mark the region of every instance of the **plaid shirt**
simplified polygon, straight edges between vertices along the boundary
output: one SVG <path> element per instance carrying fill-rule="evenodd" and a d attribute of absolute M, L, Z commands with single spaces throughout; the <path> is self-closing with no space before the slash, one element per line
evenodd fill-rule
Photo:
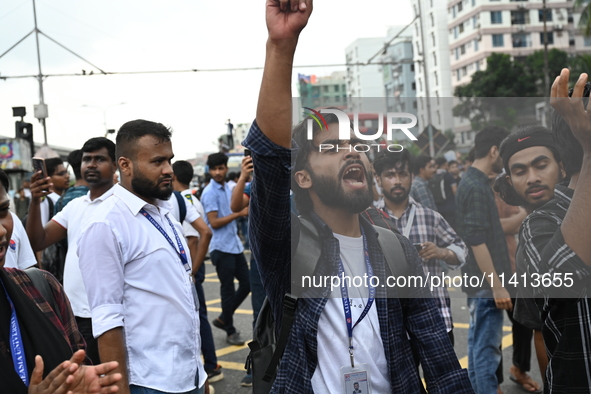
<path fill-rule="evenodd" d="M 54 295 L 56 306 L 59 310 L 61 316 L 61 320 L 41 294 L 34 286 L 28 275 L 24 272 L 20 270 L 12 268 L 3 268 L 6 273 L 39 308 L 63 335 L 71 349 L 73 353 L 80 349 L 85 349 L 86 345 L 84 340 L 78 329 L 71 307 L 62 287 L 56 279 L 48 272 L 42 271 Z M 0 349 L 8 349 L 7 343 L 0 338 Z"/>
<path fill-rule="evenodd" d="M 384 203 L 383 199 L 380 200 L 379 208 L 386 212 L 395 223 L 399 231 L 402 233 L 407 225 L 412 205 L 415 206 L 415 215 L 408 238 L 413 244 L 418 243 L 431 242 L 442 248 L 447 248 L 453 251 L 456 255 L 460 264 L 457 266 L 451 266 L 439 259 L 422 260 L 422 264 L 425 274 L 429 273 L 432 276 L 441 276 L 443 272 L 442 263 L 451 269 L 456 269 L 464 265 L 468 254 L 468 250 L 466 246 L 444 218 L 438 213 L 418 203 L 411 197 L 409 197 L 409 202 L 405 211 L 400 218 L 396 218 L 387 208 Z M 436 300 L 448 331 L 452 331 L 453 325 L 451 313 L 449 292 L 444 282 L 442 285 L 433 288 L 432 293 Z"/>
<path fill-rule="evenodd" d="M 419 176 L 415 176 L 411 185 L 410 195 L 415 201 L 432 210 L 437 211 L 437 207 L 433 196 L 429 188 L 427 181 L 423 179 Z"/>
<path fill-rule="evenodd" d="M 456 227 L 457 233 L 468 246 L 486 245 L 490 254 L 497 275 L 504 274 L 505 282 L 505 287 L 511 295 L 513 291 L 508 284 L 509 277 L 513 274 L 504 233 L 500 221 L 499 216 L 492 189 L 489 185 L 489 179 L 483 172 L 471 166 L 460 182 L 456 194 Z M 462 271 L 470 277 L 475 276 L 482 279 L 482 272 L 479 267 L 470 248 L 467 262 Z M 481 289 L 475 286 L 465 287 L 464 291 L 470 296 L 482 289 L 491 289 L 488 281 L 484 278 Z"/>
<path fill-rule="evenodd" d="M 590 270 L 576 254 L 566 245 L 560 228 L 573 197 L 574 190 L 557 185 L 554 198 L 541 208 L 536 210 L 525 219 L 521 227 L 517 258 L 518 275 L 521 268 L 525 268 L 527 277 L 531 279 L 533 274 L 573 273 L 574 285 L 570 288 L 565 286 L 553 287 L 561 292 L 549 294 L 543 286 L 539 286 L 537 296 L 544 296 L 542 319 L 544 323 L 542 330 L 547 351 L 551 356 L 546 374 L 545 393 L 591 393 L 591 367 L 589 363 L 591 359 L 591 301 L 587 298 Z M 553 298 L 549 296 L 564 297 L 571 298 Z"/>
<path fill-rule="evenodd" d="M 410 299 L 385 298 L 386 288 L 378 288 L 378 296 L 375 302 L 380 324 L 380 332 L 388 365 L 392 393 L 418 393 L 420 381 L 413 355 L 413 349 L 420 358 L 429 393 L 473 393 L 466 371 L 461 369 L 434 301 L 426 288 L 410 289 Z M 290 263 L 292 255 L 291 233 L 299 234 L 299 220 L 294 216 L 290 216 L 290 185 L 292 162 L 298 148 L 291 150 L 275 145 L 261 132 L 255 120 L 244 143 L 252 152 L 255 175 L 252 184 L 250 207 L 249 233 L 253 255 L 258 263 L 263 285 L 273 310 L 275 322 L 281 322 L 284 294 L 290 291 Z M 312 393 L 311 379 L 317 366 L 317 340 L 318 322 L 327 300 L 329 289 L 322 289 L 324 298 L 300 298 L 289 337 L 271 393 Z M 321 258 L 325 258 L 331 263 L 318 265 L 316 273 L 321 276 L 335 274 L 340 251 L 331 229 L 316 217 L 317 226 L 322 242 Z M 376 275 L 384 275 L 386 269 L 383 255 L 378 245 L 376 232 L 367 221 L 362 219 L 361 223 L 367 236 L 370 258 Z M 408 261 L 416 267 L 416 274 L 422 275 L 416 252 L 408 240 L 399 236 Z M 412 341 L 407 340 L 407 331 Z M 342 360 L 344 366 L 349 360 Z M 281 328 L 276 324 L 277 333 Z"/>

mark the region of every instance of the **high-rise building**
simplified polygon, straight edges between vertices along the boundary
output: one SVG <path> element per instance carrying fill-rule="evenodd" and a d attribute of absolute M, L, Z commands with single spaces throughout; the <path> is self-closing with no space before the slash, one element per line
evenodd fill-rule
<path fill-rule="evenodd" d="M 486 69 L 486 58 L 493 53 L 506 53 L 516 59 L 527 56 L 538 50 L 544 49 L 544 35 L 543 31 L 544 5 L 542 0 L 521 1 L 499 0 L 453 0 L 448 3 L 447 14 L 449 18 L 448 29 L 452 75 L 453 87 L 469 83 L 473 72 Z M 571 53 L 591 51 L 591 39 L 583 37 L 576 29 L 581 14 L 572 14 L 572 1 L 556 0 L 546 0 L 546 29 L 548 48 L 555 48 Z"/>
<path fill-rule="evenodd" d="M 453 93 L 451 83 L 451 72 L 449 54 L 449 46 L 447 28 L 448 24 L 447 15 L 447 0 L 411 0 L 414 15 L 418 16 L 412 24 L 413 53 L 415 65 L 416 95 L 418 104 L 418 124 L 421 131 L 426 130 L 430 117 L 432 126 L 442 132 L 453 128 L 452 101 Z"/>
<path fill-rule="evenodd" d="M 332 106 L 346 106 L 346 84 L 345 77 L 346 75 L 344 71 L 337 71 L 328 76 L 305 75 L 301 74 L 298 75 L 298 88 L 300 96 L 300 103 L 301 107 L 314 108 Z"/>
<path fill-rule="evenodd" d="M 409 32 L 409 35 L 402 35 L 391 42 L 386 51 L 381 57 L 383 82 L 385 94 L 386 108 L 387 112 L 409 112 L 417 115 L 416 87 L 415 74 L 415 66 L 413 58 L 413 52 L 412 37 Z M 393 37 L 401 30 L 398 28 L 393 28 L 388 33 L 388 37 Z"/>
<path fill-rule="evenodd" d="M 382 74 L 380 65 L 364 65 L 359 63 L 365 63 L 369 60 L 384 47 L 385 37 L 374 37 L 372 38 L 360 38 L 356 40 L 345 49 L 345 53 L 347 66 L 346 78 L 347 88 L 347 96 L 350 98 L 371 98 L 384 97 L 384 88 Z M 349 105 L 351 111 L 360 112 L 364 111 L 363 104 L 365 100 L 350 100 Z M 369 110 L 366 107 L 365 111 Z"/>

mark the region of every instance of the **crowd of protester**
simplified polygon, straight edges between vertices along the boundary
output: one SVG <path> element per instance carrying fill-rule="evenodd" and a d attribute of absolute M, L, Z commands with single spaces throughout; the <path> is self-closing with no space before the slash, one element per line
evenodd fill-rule
<path fill-rule="evenodd" d="M 325 125 L 305 120 L 292 129 L 291 69 L 298 38 L 312 11 L 311 0 L 294 4 L 282 0 L 266 10 L 268 32 L 267 53 L 256 118 L 244 143 L 250 153 L 242 161 L 241 172 L 228 174 L 228 157 L 223 151 L 207 157 L 208 178 L 197 194 L 191 187 L 194 175 L 191 163 L 173 158 L 170 128 L 144 119 L 127 122 L 118 131 L 115 143 L 104 137 L 92 138 L 67 158 L 76 179 L 72 182 L 61 158 L 45 159 L 46 175 L 37 171 L 10 196 L 9 176 L 0 170 L 0 380 L 1 393 L 214 393 L 213 383 L 225 378 L 215 350 L 211 325 L 224 331 L 228 345 L 243 346 L 249 337 L 235 328 L 232 315 L 251 292 L 254 332 L 271 316 L 270 334 L 277 334 L 280 352 L 266 374 L 273 393 L 373 392 L 378 393 L 500 393 L 503 380 L 502 336 L 505 312 L 512 323 L 513 345 L 509 378 L 527 393 L 591 393 L 591 309 L 587 296 L 591 259 L 588 225 L 591 221 L 591 118 L 585 110 L 591 88 L 584 73 L 569 91 L 569 71 L 565 68 L 552 84 L 550 126 L 527 125 L 512 131 L 490 124 L 477 132 L 471 152 L 454 160 L 411 155 L 408 150 L 367 155 L 356 150 L 356 140 L 339 140 L 339 118 L 328 113 Z M 468 369 L 461 368 L 454 349 L 454 322 L 448 285 L 399 287 L 339 285 L 304 288 L 293 275 L 292 260 L 305 265 L 317 276 L 361 276 L 392 277 L 403 271 L 419 278 L 438 277 L 451 272 L 483 281 L 463 283 L 470 316 L 467 345 Z M 220 282 L 221 314 L 208 317 L 203 284 L 208 254 Z M 241 384 L 265 392 L 251 358 Z M 529 375 L 533 344 L 543 382 L 537 382 Z M 329 142 L 340 149 L 316 150 Z M 247 262 L 245 248 L 252 251 Z"/>

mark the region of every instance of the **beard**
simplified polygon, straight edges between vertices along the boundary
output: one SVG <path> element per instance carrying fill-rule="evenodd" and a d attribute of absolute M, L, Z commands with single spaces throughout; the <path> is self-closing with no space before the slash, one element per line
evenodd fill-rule
<path fill-rule="evenodd" d="M 166 187 L 160 187 L 159 185 L 162 181 L 172 179 L 170 176 L 160 177 L 156 183 L 145 177 L 143 173 L 137 171 L 135 172 L 131 182 L 132 187 L 135 193 L 143 197 L 150 199 L 168 200 L 173 192 L 172 183 Z"/>
<path fill-rule="evenodd" d="M 392 194 L 395 188 L 392 188 L 389 192 L 383 191 L 383 194 L 386 199 L 394 203 L 399 204 L 403 202 L 408 198 L 409 194 L 410 191 L 402 187 L 398 187 L 395 189 L 400 189 L 404 191 L 404 193 L 398 196 L 395 196 Z"/>
<path fill-rule="evenodd" d="M 354 161 L 348 161 L 343 167 L 336 178 L 325 176 L 318 176 L 310 169 L 308 169 L 314 186 L 314 190 L 320 199 L 325 205 L 343 209 L 348 212 L 353 214 L 357 214 L 368 208 L 373 203 L 373 195 L 368 182 L 372 179 L 369 173 L 361 161 L 356 160 Z M 365 172 L 365 180 L 368 186 L 364 189 L 356 190 L 350 193 L 346 193 L 339 181 L 343 178 L 345 168 L 352 164 L 361 164 Z"/>

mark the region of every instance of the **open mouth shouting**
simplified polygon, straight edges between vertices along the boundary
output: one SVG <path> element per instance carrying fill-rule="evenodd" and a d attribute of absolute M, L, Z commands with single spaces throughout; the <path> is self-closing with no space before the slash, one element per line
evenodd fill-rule
<path fill-rule="evenodd" d="M 345 168 L 342 178 L 345 183 L 350 186 L 354 188 L 364 188 L 366 185 L 366 181 L 365 170 L 363 166 L 359 164 L 353 164 Z"/>

